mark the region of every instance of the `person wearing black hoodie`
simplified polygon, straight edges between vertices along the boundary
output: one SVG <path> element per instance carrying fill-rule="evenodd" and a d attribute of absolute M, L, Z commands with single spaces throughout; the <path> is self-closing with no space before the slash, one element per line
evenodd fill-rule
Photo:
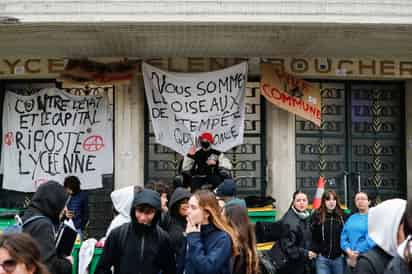
<path fill-rule="evenodd" d="M 174 191 L 172 195 L 169 203 L 170 213 L 170 223 L 167 230 L 169 234 L 171 241 L 172 247 L 175 251 L 176 257 L 180 256 L 183 250 L 182 250 L 185 238 L 184 234 L 187 224 L 187 218 L 189 206 L 188 201 L 191 195 L 189 191 L 184 188 L 179 187 Z"/>
<path fill-rule="evenodd" d="M 111 232 L 105 242 L 104 250 L 96 270 L 95 274 L 112 274 L 112 266 L 115 274 L 160 274 L 176 274 L 176 265 L 173 250 L 171 246 L 169 237 L 165 231 L 158 226 L 158 219 L 160 216 L 161 207 L 160 196 L 156 191 L 145 189 L 140 192 L 136 193 L 130 214 L 131 216 L 131 222 L 122 225 Z"/>
<path fill-rule="evenodd" d="M 54 181 L 49 181 L 39 186 L 39 187 L 33 196 L 28 208 L 24 213 L 22 219 L 23 223 L 35 216 L 43 216 L 45 217 L 35 219 L 23 226 L 23 232 L 27 233 L 35 239 L 39 245 L 42 259 L 52 274 L 70 274 L 72 265 L 68 259 L 61 256 L 56 253 L 55 244 L 55 239 L 56 231 L 59 225 L 60 220 L 60 216 L 64 208 L 68 198 L 68 196 L 63 186 Z"/>
<path fill-rule="evenodd" d="M 317 274 L 344 274 L 345 268 L 344 254 L 340 244 L 341 233 L 347 217 L 340 205 L 340 200 L 335 191 L 329 190 L 322 195 L 320 208 L 312 214 L 312 250 L 317 253 L 316 264 Z"/>

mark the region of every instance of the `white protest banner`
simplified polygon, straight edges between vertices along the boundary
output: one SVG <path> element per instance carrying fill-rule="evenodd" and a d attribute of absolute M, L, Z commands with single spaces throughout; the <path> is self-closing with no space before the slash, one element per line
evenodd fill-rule
<path fill-rule="evenodd" d="M 197 137 L 204 132 L 211 132 L 215 138 L 214 148 L 223 152 L 243 143 L 245 107 L 245 88 L 247 81 L 247 63 L 242 63 L 223 70 L 203 73 L 175 73 L 163 71 L 143 62 L 142 67 L 144 79 L 146 97 L 157 142 L 168 147 L 185 156 L 189 149 L 197 143 Z"/>
<path fill-rule="evenodd" d="M 76 96 L 55 88 L 40 90 L 42 91 L 30 96 L 23 96 L 10 92 L 5 93 L 3 112 L 3 139 L 1 165 L 3 176 L 3 188 L 11 190 L 26 192 L 34 192 L 39 185 L 49 180 L 55 180 L 62 183 L 66 176 L 74 175 L 79 177 L 82 189 L 93 189 L 102 187 L 102 174 L 113 172 L 112 124 L 110 109 L 106 95 L 87 96 Z"/>

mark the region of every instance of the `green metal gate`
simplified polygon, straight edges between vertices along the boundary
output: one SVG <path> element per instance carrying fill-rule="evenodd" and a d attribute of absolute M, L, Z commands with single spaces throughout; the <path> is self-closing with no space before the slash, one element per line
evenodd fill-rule
<path fill-rule="evenodd" d="M 346 196 L 351 206 L 354 194 L 360 189 L 367 192 L 376 202 L 394 197 L 406 197 L 405 163 L 404 88 L 403 83 L 395 82 L 357 82 L 313 82 L 321 88 L 322 98 L 322 125 L 320 130 L 310 122 L 296 116 L 296 181 L 297 187 L 305 191 L 312 197 L 315 193 L 319 176 L 324 175 L 327 179 L 327 187 L 337 191 L 343 201 Z"/>

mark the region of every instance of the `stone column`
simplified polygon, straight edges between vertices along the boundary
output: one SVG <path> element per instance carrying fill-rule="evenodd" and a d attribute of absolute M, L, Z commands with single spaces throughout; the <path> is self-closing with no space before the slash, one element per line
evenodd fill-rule
<path fill-rule="evenodd" d="M 296 189 L 295 160 L 295 116 L 288 112 L 282 110 L 267 102 L 266 105 L 266 114 L 267 121 L 266 125 L 267 153 L 267 171 L 268 179 L 267 194 L 275 198 L 278 212 L 278 219 L 286 212 L 290 205 L 293 193 Z"/>
<path fill-rule="evenodd" d="M 144 89 L 142 76 L 136 76 L 129 85 L 116 85 L 115 90 L 115 121 L 114 125 L 115 135 L 115 190 L 130 185 L 135 185 L 144 186 L 144 95 Z"/>

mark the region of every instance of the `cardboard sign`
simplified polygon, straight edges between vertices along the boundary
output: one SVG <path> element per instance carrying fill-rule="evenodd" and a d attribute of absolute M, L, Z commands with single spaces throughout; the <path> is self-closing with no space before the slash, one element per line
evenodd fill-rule
<path fill-rule="evenodd" d="M 315 87 L 309 82 L 299 79 L 292 75 L 280 69 L 272 64 L 261 64 L 261 94 L 273 104 L 280 108 L 295 114 L 303 118 L 311 121 L 319 127 L 321 124 L 321 98 L 320 89 Z"/>

